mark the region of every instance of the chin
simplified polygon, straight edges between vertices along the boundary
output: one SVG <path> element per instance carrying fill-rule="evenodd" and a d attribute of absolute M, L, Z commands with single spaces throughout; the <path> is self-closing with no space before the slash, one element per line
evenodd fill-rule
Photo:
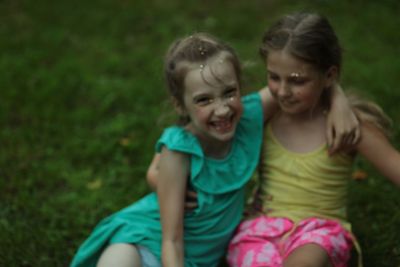
<path fill-rule="evenodd" d="M 230 131 L 225 133 L 215 133 L 214 136 L 215 139 L 221 142 L 227 142 L 232 140 L 234 136 L 235 132 L 235 130 Z"/>
<path fill-rule="evenodd" d="M 232 140 L 235 134 L 236 130 L 237 124 L 233 124 L 229 129 L 226 129 L 226 131 L 218 131 L 217 129 L 213 128 L 210 129 L 210 133 L 212 133 L 211 135 L 216 139 L 223 142 Z"/>
<path fill-rule="evenodd" d="M 302 109 L 298 107 L 281 107 L 281 110 L 286 113 L 291 115 L 295 115 L 301 113 L 305 112 L 302 110 L 304 109 Z"/>

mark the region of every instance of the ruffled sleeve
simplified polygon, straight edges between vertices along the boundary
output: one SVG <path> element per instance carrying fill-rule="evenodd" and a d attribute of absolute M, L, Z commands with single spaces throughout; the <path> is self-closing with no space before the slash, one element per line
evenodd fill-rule
<path fill-rule="evenodd" d="M 191 158 L 191 177 L 197 177 L 203 167 L 204 163 L 204 155 L 200 145 L 196 137 L 181 127 L 173 126 L 165 129 L 162 135 L 156 144 L 156 152 L 161 152 L 162 147 L 165 146 L 170 150 L 176 151 L 188 154 Z"/>
<path fill-rule="evenodd" d="M 191 133 L 187 132 L 184 128 L 176 126 L 171 126 L 173 127 L 166 128 L 162 134 L 160 138 L 156 144 L 156 152 L 161 152 L 162 147 L 165 146 L 170 150 L 182 152 L 188 154 L 195 155 L 203 158 L 203 153 L 201 148 L 197 140 Z"/>

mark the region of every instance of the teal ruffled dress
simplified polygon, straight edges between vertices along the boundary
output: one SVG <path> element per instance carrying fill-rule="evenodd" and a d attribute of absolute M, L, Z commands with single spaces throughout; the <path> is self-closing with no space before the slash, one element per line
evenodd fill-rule
<path fill-rule="evenodd" d="M 251 177 L 259 161 L 260 149 L 262 140 L 263 124 L 263 117 L 261 100 L 259 94 L 255 93 L 242 98 L 244 111 L 236 131 L 230 153 L 223 159 L 206 158 L 196 137 L 181 127 L 174 126 L 166 129 L 157 143 L 156 150 L 160 151 L 164 145 L 171 150 L 179 151 L 190 155 L 191 165 L 189 184 L 198 194 L 198 207 L 194 211 L 185 213 L 184 220 L 184 231 L 185 263 L 186 267 L 202 266 L 207 267 L 217 266 L 225 252 L 229 241 L 236 227 L 241 220 L 244 204 L 244 185 Z M 101 221 L 90 236 L 80 247 L 72 262 L 71 267 L 86 266 L 84 267 L 95 266 L 102 252 L 106 246 L 115 243 L 130 243 L 137 244 L 147 247 L 157 258 L 161 259 L 161 240 L 162 236 L 158 201 L 156 193 L 151 193 L 138 201 L 105 219 Z"/>

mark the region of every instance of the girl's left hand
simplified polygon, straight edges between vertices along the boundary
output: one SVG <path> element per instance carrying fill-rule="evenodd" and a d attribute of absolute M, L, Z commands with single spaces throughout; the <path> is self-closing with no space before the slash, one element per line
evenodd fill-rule
<path fill-rule="evenodd" d="M 198 207 L 197 194 L 195 191 L 188 189 L 187 189 L 185 197 L 185 201 L 184 208 L 185 206 L 185 211 L 188 212 L 195 210 Z"/>

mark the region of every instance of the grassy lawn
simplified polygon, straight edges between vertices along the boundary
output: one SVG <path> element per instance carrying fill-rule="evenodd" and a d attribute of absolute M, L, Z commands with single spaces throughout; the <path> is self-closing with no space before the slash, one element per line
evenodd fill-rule
<path fill-rule="evenodd" d="M 263 30 L 282 14 L 296 10 L 313 10 L 326 14 L 334 26 L 345 49 L 342 82 L 344 88 L 354 87 L 381 105 L 394 120 L 393 143 L 400 149 L 400 90 L 399 86 L 400 54 L 400 5 L 398 1 L 348 1 L 318 0 L 301 2 L 269 0 L 240 1 L 116 0 L 81 1 L 71 0 L 50 1 L 2 0 L 0 4 L 0 259 L 0 266 L 67 266 L 78 246 L 87 236 L 100 219 L 138 199 L 150 191 L 144 179 L 146 170 L 154 151 L 154 144 L 164 127 L 171 119 L 162 73 L 163 54 L 174 38 L 197 31 L 211 32 L 233 45 L 245 66 L 244 75 L 245 93 L 256 90 L 265 84 L 264 67 L 257 54 L 258 44 Z M 351 181 L 349 211 L 354 230 L 363 248 L 365 266 L 400 267 L 400 192 L 366 162 L 360 159 L 355 167 L 369 174 L 367 180 Z"/>

